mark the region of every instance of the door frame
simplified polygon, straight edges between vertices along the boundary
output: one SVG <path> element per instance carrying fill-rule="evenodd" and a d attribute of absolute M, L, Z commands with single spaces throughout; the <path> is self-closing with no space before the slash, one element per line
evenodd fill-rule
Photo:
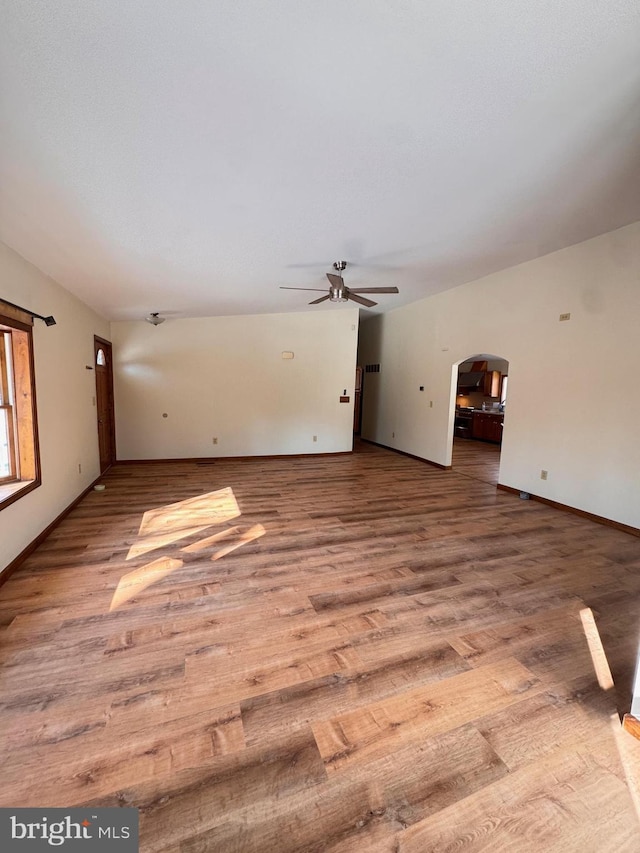
<path fill-rule="evenodd" d="M 113 383 L 112 343 L 94 334 L 94 367 L 96 374 L 95 380 L 96 394 L 96 425 L 98 432 L 100 474 L 102 474 L 111 467 L 116 460 L 115 429 L 115 417 Z M 100 446 L 99 414 L 100 410 L 99 389 L 97 374 L 97 355 L 100 348 L 105 352 L 107 373 L 107 396 L 106 407 L 108 419 L 108 431 L 110 439 L 110 450 L 107 463 L 103 465 L 102 459 L 107 455 Z"/>
<path fill-rule="evenodd" d="M 354 407 L 353 434 L 359 437 L 361 434 L 362 418 L 362 399 L 364 379 L 364 372 L 362 366 L 356 366 L 356 373 L 354 393 Z"/>

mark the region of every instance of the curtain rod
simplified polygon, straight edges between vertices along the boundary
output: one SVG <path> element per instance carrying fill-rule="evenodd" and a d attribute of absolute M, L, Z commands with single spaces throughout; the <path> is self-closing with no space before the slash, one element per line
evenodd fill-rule
<path fill-rule="evenodd" d="M 17 305 L 1 297 L 0 296 L 0 301 L 5 304 L 16 309 L 28 314 L 33 318 L 37 318 L 43 320 L 47 326 L 51 326 L 56 324 L 56 321 L 53 316 L 48 316 L 46 317 L 42 315 L 25 308 Z"/>

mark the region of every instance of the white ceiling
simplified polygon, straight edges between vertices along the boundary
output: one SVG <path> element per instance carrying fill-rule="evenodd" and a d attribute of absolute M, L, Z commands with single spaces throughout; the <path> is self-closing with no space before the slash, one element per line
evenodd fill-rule
<path fill-rule="evenodd" d="M 640 219 L 640 4 L 631 0 L 295 0 L 4 0 L 0 41 L 0 90 L 2 119 L 0 238 L 109 319 L 139 318 L 151 311 L 197 316 L 306 310 L 311 294 L 279 290 L 278 285 L 324 288 L 332 260 L 359 262 L 344 275 L 351 287 L 398 285 L 401 295 L 380 297 L 379 311 L 398 306 Z M 314 310 L 341 310 L 327 302 Z"/>

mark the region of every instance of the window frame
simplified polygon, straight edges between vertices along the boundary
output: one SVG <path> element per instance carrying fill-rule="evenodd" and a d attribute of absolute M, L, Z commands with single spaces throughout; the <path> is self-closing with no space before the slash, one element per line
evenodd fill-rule
<path fill-rule="evenodd" d="M 13 388 L 11 364 L 7 358 L 7 352 L 11 345 L 11 333 L 4 328 L 0 328 L 0 412 L 5 411 L 8 452 L 9 475 L 0 477 L 0 485 L 14 482 L 18 480 L 17 459 L 16 455 L 15 438 L 16 427 L 15 422 L 15 407 L 13 399 Z"/>
<path fill-rule="evenodd" d="M 0 479 L 0 511 L 15 502 L 41 485 L 41 472 L 37 417 L 32 317 L 24 312 L 12 311 L 0 303 L 0 335 L 10 344 L 0 357 L 0 389 L 2 393 L 2 407 L 9 412 L 11 422 L 8 431 L 10 463 L 10 476 Z M 10 357 L 10 364 L 5 355 L 8 350 Z"/>

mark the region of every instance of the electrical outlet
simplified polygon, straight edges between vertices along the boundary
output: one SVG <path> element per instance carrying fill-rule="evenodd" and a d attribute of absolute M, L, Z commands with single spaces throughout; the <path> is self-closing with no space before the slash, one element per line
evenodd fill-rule
<path fill-rule="evenodd" d="M 431 400 L 429 404 L 430 408 L 433 408 L 433 401 Z"/>
<path fill-rule="evenodd" d="M 540 473 L 540 479 L 545 480 L 547 480 L 548 476 L 548 471 L 543 469 Z"/>
<path fill-rule="evenodd" d="M 212 442 L 215 445 L 219 444 L 218 443 L 218 439 L 217 437 L 213 437 Z"/>
<path fill-rule="evenodd" d="M 559 316 L 559 320 L 562 321 L 569 321 L 572 314 L 568 313 L 561 313 Z"/>
<path fill-rule="evenodd" d="M 313 442 L 317 442 L 317 435 L 313 435 L 312 438 Z"/>

